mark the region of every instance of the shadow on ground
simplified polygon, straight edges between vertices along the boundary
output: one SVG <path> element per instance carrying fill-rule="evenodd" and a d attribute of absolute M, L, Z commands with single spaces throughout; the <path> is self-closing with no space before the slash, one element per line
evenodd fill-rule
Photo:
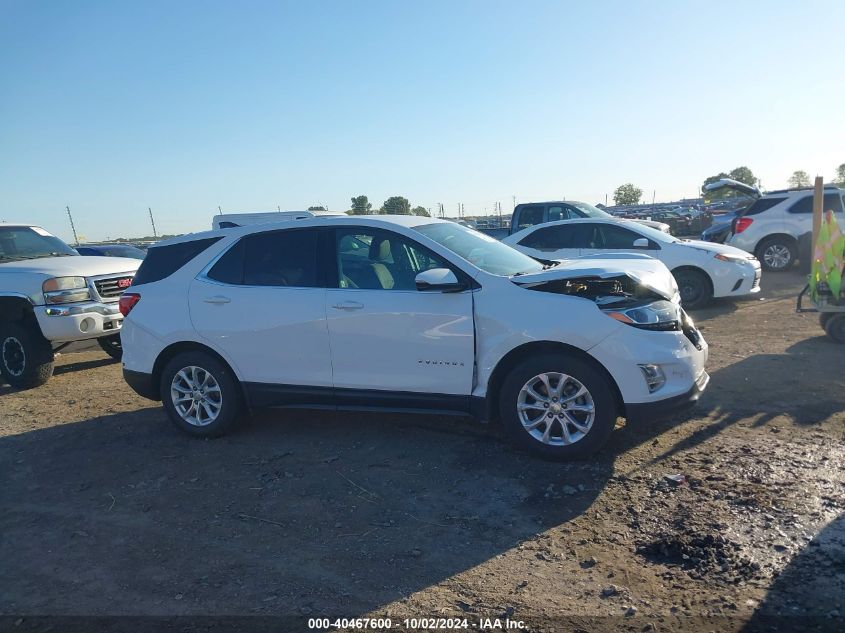
<path fill-rule="evenodd" d="M 252 420 L 241 431 L 215 441 L 192 440 L 173 429 L 156 407 L 26 433 L 0 439 L 0 458 L 8 475 L 1 489 L 0 553 L 7 582 L 0 603 L 1 614 L 362 614 L 480 564 L 553 526 L 572 520 L 588 509 L 613 473 L 614 456 L 664 428 L 616 433 L 608 449 L 592 462 L 563 464 L 541 461 L 510 449 L 491 431 L 459 418 L 282 411 L 268 412 Z"/>
<path fill-rule="evenodd" d="M 749 633 L 776 631 L 845 631 L 845 515 L 841 515 L 829 524 L 791 562 L 775 581 L 743 631 Z"/>

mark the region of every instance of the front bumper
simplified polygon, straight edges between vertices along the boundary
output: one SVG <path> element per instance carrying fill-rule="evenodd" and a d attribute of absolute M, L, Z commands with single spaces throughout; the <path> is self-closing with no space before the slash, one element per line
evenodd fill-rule
<path fill-rule="evenodd" d="M 157 387 L 154 383 L 153 376 L 147 373 L 128 370 L 124 367 L 123 374 L 125 382 L 140 396 L 151 400 L 160 401 L 161 396 Z"/>
<path fill-rule="evenodd" d="M 688 391 L 682 394 L 659 401 L 644 403 L 632 403 L 626 405 L 626 419 L 633 422 L 657 420 L 692 408 L 708 385 L 710 378 L 706 371 L 702 371 L 699 377 Z"/>
<path fill-rule="evenodd" d="M 42 332 L 46 339 L 56 343 L 84 340 L 103 337 L 119 333 L 124 318 L 120 313 L 117 303 L 86 302 L 77 304 L 39 306 L 35 308 L 35 314 Z"/>

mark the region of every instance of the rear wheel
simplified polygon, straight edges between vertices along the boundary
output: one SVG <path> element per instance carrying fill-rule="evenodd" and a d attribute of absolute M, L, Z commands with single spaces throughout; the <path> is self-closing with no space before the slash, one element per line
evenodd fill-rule
<path fill-rule="evenodd" d="M 112 358 L 117 361 L 122 360 L 122 348 L 120 334 L 115 334 L 109 336 L 98 338 L 97 341 L 100 347 Z"/>
<path fill-rule="evenodd" d="M 823 321 L 823 326 L 828 336 L 838 343 L 845 344 L 845 314 L 839 313 L 829 313 L 829 318 Z"/>
<path fill-rule="evenodd" d="M 708 303 L 712 297 L 712 291 L 709 280 L 703 272 L 691 269 L 683 269 L 672 272 L 677 283 L 683 306 L 688 309 L 693 309 L 701 307 Z"/>
<path fill-rule="evenodd" d="M 797 257 L 797 250 L 795 242 L 784 237 L 775 236 L 766 239 L 761 242 L 757 249 L 757 256 L 764 270 L 778 272 L 788 270 L 794 263 Z"/>
<path fill-rule="evenodd" d="M 513 368 L 504 381 L 499 396 L 499 410 L 506 432 L 516 444 L 538 455 L 556 459 L 575 459 L 587 457 L 601 448 L 614 428 L 617 412 L 613 389 L 601 372 L 586 362 L 563 354 L 543 354 L 526 359 Z"/>
<path fill-rule="evenodd" d="M 44 338 L 40 331 L 17 322 L 13 323 L 0 323 L 0 372 L 7 383 L 13 387 L 22 389 L 36 387 L 45 384 L 53 374 L 54 364 L 54 355 L 50 342 Z"/>
<path fill-rule="evenodd" d="M 162 372 L 160 382 L 160 392 L 164 408 L 173 423 L 184 432 L 199 437 L 219 437 L 234 427 L 241 415 L 242 399 L 238 381 L 227 366 L 209 353 L 201 351 L 192 351 L 179 354 L 169 361 Z"/>

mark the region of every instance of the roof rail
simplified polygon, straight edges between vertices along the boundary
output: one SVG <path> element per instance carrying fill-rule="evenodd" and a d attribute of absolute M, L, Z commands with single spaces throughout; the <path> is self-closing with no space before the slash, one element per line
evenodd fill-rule
<path fill-rule="evenodd" d="M 800 187 L 790 188 L 775 190 L 766 191 L 764 195 L 775 194 L 780 194 L 793 192 L 800 191 L 809 191 L 814 190 L 815 187 L 809 186 L 807 187 Z M 823 189 L 839 189 L 840 185 L 830 183 L 828 184 L 824 184 Z"/>

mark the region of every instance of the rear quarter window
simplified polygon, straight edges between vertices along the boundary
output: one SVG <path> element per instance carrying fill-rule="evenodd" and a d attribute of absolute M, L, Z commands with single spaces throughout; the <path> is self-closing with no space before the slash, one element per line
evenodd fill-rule
<path fill-rule="evenodd" d="M 760 198 L 754 201 L 745 211 L 741 213 L 743 216 L 756 215 L 765 211 L 783 202 L 787 198 L 783 197 L 778 197 L 776 198 Z"/>
<path fill-rule="evenodd" d="M 159 281 L 171 275 L 219 240 L 220 236 L 165 246 L 151 247 L 133 279 L 133 286 Z"/>

